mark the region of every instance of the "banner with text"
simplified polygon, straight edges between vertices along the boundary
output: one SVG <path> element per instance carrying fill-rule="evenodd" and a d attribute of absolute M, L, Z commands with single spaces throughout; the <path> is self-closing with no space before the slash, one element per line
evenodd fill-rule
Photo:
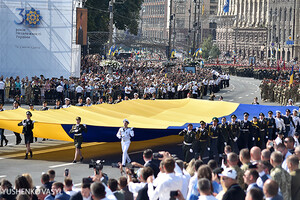
<path fill-rule="evenodd" d="M 69 77 L 72 69 L 72 28 L 73 24 L 72 17 L 72 0 L 0 0 L 0 75 L 5 77 L 10 76 L 30 77 L 43 75 L 49 78 L 62 76 Z"/>

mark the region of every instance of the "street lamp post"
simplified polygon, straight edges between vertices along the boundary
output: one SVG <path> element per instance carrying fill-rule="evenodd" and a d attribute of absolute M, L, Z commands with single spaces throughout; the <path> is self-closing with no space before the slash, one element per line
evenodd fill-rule
<path fill-rule="evenodd" d="M 172 17 L 173 19 L 172 12 L 172 4 L 173 0 L 170 0 L 170 8 L 169 23 L 169 39 L 168 44 L 167 57 L 169 61 L 171 56 L 170 54 L 171 52 L 171 47 L 172 31 Z"/>

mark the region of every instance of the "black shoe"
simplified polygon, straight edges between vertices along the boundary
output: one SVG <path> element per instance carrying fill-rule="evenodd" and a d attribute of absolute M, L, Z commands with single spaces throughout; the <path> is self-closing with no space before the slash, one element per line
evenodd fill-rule
<path fill-rule="evenodd" d="M 82 163 L 84 158 L 82 157 L 80 160 L 81 164 Z"/>
<path fill-rule="evenodd" d="M 7 138 L 5 141 L 5 146 L 7 146 L 8 142 Z"/>
<path fill-rule="evenodd" d="M 73 159 L 72 163 L 76 163 L 78 161 L 74 160 Z"/>
<path fill-rule="evenodd" d="M 43 137 L 42 141 L 46 141 L 45 137 L 44 139 Z"/>
<path fill-rule="evenodd" d="M 35 137 L 35 142 L 37 142 L 37 137 Z"/>
<path fill-rule="evenodd" d="M 27 152 L 24 159 L 28 159 L 28 154 Z"/>
<path fill-rule="evenodd" d="M 16 142 L 16 145 L 19 145 L 21 142 L 21 140 L 20 140 Z"/>
<path fill-rule="evenodd" d="M 30 152 L 30 156 L 32 159 L 33 155 L 32 151 L 30 151 Z"/>

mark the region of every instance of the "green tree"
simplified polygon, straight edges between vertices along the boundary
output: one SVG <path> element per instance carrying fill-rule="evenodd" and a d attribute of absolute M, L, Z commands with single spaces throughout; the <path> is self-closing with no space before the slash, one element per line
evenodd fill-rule
<path fill-rule="evenodd" d="M 211 50 L 213 46 L 212 39 L 211 37 L 207 37 L 209 38 L 205 38 L 203 41 L 202 48 L 202 56 L 205 60 L 206 59 L 210 56 L 210 50 Z"/>
<path fill-rule="evenodd" d="M 218 58 L 221 53 L 221 52 L 218 47 L 218 46 L 214 44 L 211 49 L 209 53 L 209 56 L 212 58 Z"/>
<path fill-rule="evenodd" d="M 118 30 L 127 30 L 131 33 L 136 35 L 138 32 L 138 22 L 140 17 L 139 12 L 140 14 L 141 6 L 144 0 L 128 0 L 120 2 L 120 0 L 117 0 L 114 6 L 114 24 Z M 86 8 L 88 8 L 88 31 L 100 31 L 109 32 L 109 9 L 108 11 L 109 0 L 88 0 L 85 5 Z"/>

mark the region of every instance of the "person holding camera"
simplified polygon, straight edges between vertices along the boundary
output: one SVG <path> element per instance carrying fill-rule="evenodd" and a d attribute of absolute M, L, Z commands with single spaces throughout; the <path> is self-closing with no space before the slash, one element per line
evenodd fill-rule
<path fill-rule="evenodd" d="M 145 162 L 144 166 L 139 163 L 135 162 L 130 163 L 135 167 L 143 168 L 145 167 L 149 167 L 153 170 L 154 174 L 155 179 L 156 178 L 158 173 L 160 172 L 158 171 L 160 171 L 158 166 L 156 165 L 152 159 L 153 159 L 153 151 L 150 149 L 146 149 L 143 153 L 143 158 Z"/>
<path fill-rule="evenodd" d="M 122 166 L 125 166 L 127 160 L 127 163 L 131 163 L 131 160 L 128 154 L 128 151 L 131 141 L 130 142 L 131 137 L 134 137 L 134 134 L 133 127 L 131 128 L 128 127 L 129 123 L 130 122 L 126 119 L 123 120 L 124 127 L 121 127 L 118 131 L 116 135 L 120 140 L 121 138 L 121 145 L 123 154 L 122 155 Z"/>
<path fill-rule="evenodd" d="M 23 128 L 22 132 L 24 135 L 25 142 L 26 148 L 26 154 L 24 159 L 28 159 L 28 153 L 30 153 L 30 157 L 32 158 L 33 154 L 32 155 L 32 151 L 30 147 L 30 143 L 33 143 L 33 131 L 32 131 L 34 127 L 34 121 L 31 120 L 32 115 L 33 114 L 29 111 L 26 112 L 27 119 L 24 120 L 19 123 L 18 122 L 18 126 L 23 126 Z"/>
<path fill-rule="evenodd" d="M 175 168 L 176 164 L 174 159 L 172 158 L 168 152 L 164 152 L 163 155 L 163 166 L 165 173 L 158 183 L 157 184 L 155 189 L 154 190 L 153 180 L 153 176 L 149 176 L 147 179 L 148 187 L 148 195 L 150 200 L 156 200 L 159 198 L 160 200 L 164 200 L 175 199 L 178 194 L 178 190 L 182 190 L 183 181 L 181 176 L 176 174 L 175 173 Z"/>
<path fill-rule="evenodd" d="M 74 138 L 75 152 L 75 156 L 73 162 L 74 163 L 76 163 L 77 157 L 80 156 L 80 162 L 84 161 L 83 160 L 83 157 L 81 151 L 81 147 L 83 140 L 82 132 L 87 132 L 87 130 L 86 125 L 80 124 L 81 121 L 81 117 L 77 117 L 76 120 L 76 124 L 72 126 L 72 128 L 69 133 L 72 134 L 74 134 Z"/>

